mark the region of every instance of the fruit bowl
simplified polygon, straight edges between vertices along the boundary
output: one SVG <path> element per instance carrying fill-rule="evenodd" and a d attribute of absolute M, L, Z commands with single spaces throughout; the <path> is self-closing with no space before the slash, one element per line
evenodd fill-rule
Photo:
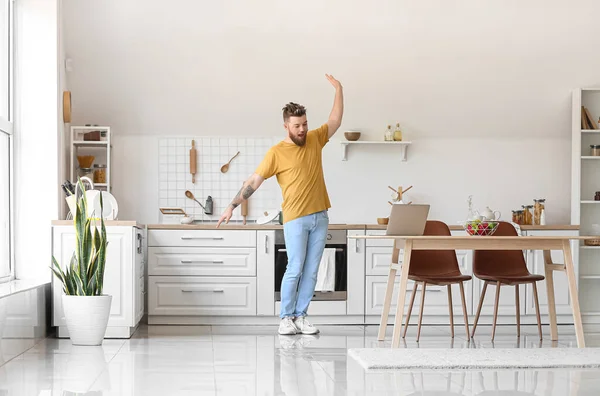
<path fill-rule="evenodd" d="M 499 221 L 491 221 L 473 220 L 471 221 L 466 221 L 463 226 L 465 230 L 469 235 L 476 236 L 486 236 L 493 235 L 499 225 Z"/>

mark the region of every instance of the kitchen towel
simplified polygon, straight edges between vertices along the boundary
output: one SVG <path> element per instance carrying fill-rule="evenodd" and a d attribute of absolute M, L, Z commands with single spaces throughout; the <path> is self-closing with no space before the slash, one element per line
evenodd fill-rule
<path fill-rule="evenodd" d="M 335 260 L 336 248 L 325 248 L 320 262 L 319 267 L 315 291 L 335 291 Z"/>

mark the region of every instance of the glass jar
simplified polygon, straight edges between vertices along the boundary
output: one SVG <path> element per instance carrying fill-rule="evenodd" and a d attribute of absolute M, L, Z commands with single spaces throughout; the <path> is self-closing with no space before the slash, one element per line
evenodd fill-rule
<path fill-rule="evenodd" d="M 533 224 L 536 225 L 540 225 L 541 223 L 541 218 L 542 212 L 545 208 L 545 199 L 534 199 L 534 213 Z"/>
<path fill-rule="evenodd" d="M 512 210 L 512 222 L 518 224 L 519 219 L 518 216 L 518 210 Z"/>
<path fill-rule="evenodd" d="M 600 145 L 590 145 L 590 155 L 593 156 L 600 156 Z"/>
<path fill-rule="evenodd" d="M 516 214 L 517 221 L 515 222 L 520 225 L 523 225 L 524 217 L 524 211 L 522 210 L 517 210 L 516 212 L 517 216 Z"/>
<path fill-rule="evenodd" d="M 532 205 L 522 205 L 523 211 L 523 225 L 532 225 L 533 223 L 533 218 L 531 210 L 534 206 Z"/>
<path fill-rule="evenodd" d="M 93 168 L 79 168 L 78 171 L 78 176 L 79 178 L 86 177 L 93 181 L 94 174 L 93 172 Z"/>
<path fill-rule="evenodd" d="M 384 140 L 387 141 L 393 141 L 393 134 L 391 129 L 391 125 L 388 125 L 387 128 L 386 132 L 385 130 Z"/>
<path fill-rule="evenodd" d="M 107 183 L 106 178 L 106 170 L 107 166 L 103 164 L 95 164 L 94 167 L 93 183 L 105 184 Z"/>
<path fill-rule="evenodd" d="M 394 132 L 393 139 L 395 141 L 402 141 L 402 133 L 399 126 L 399 123 L 397 123 L 396 126 L 396 128 Z"/>

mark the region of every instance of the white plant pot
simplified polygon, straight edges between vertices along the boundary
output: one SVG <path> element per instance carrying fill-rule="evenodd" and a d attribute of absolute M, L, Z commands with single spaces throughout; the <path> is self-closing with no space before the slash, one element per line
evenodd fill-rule
<path fill-rule="evenodd" d="M 111 295 L 91 296 L 77 296 L 63 295 L 62 299 L 65 318 L 70 337 L 73 345 L 97 346 L 102 344 L 105 335 L 109 317 L 112 299 Z"/>

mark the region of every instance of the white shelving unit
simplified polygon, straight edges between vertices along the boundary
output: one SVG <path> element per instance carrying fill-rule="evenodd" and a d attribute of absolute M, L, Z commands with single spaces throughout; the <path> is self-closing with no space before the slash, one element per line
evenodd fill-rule
<path fill-rule="evenodd" d="M 342 149 L 342 161 L 347 161 L 347 155 L 348 147 L 352 145 L 385 145 L 396 146 L 400 147 L 400 153 L 402 162 L 407 160 L 407 150 L 408 146 L 412 144 L 412 142 L 406 141 L 341 141 Z"/>
<path fill-rule="evenodd" d="M 571 209 L 571 224 L 580 224 L 580 235 L 594 235 L 598 233 L 596 225 L 600 225 L 600 201 L 594 201 L 595 191 L 600 191 L 600 156 L 591 156 L 590 145 L 595 144 L 600 144 L 600 129 L 582 129 L 581 120 L 581 110 L 584 105 L 595 122 L 600 115 L 600 88 L 582 88 L 573 91 L 572 102 L 572 176 Z M 587 246 L 582 243 L 574 254 L 578 256 L 578 281 L 579 297 L 583 322 L 585 327 L 600 328 L 600 246 Z"/>
<path fill-rule="evenodd" d="M 111 135 L 111 131 L 110 127 L 104 126 L 71 126 L 71 151 L 70 180 L 74 185 L 79 175 L 79 164 L 77 160 L 77 155 L 95 155 L 94 164 L 99 164 L 106 165 L 106 183 L 94 183 L 94 189 L 106 191 L 110 193 L 112 188 L 111 181 L 112 167 L 111 154 L 112 148 Z M 101 136 L 99 141 L 85 140 L 85 135 L 95 131 L 99 131 Z"/>

